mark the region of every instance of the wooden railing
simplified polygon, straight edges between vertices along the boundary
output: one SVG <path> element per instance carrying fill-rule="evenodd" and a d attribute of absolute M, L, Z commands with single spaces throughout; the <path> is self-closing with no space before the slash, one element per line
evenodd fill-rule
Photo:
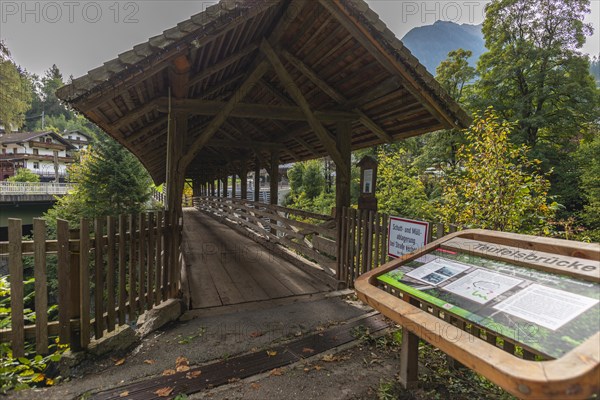
<path fill-rule="evenodd" d="M 336 259 L 337 250 L 336 239 L 336 225 L 333 217 L 279 206 L 237 199 L 217 197 L 194 197 L 194 206 L 200 210 L 222 218 L 226 218 L 253 231 L 256 235 L 290 249 L 308 259 L 316 262 L 327 272 L 331 275 L 335 274 L 337 264 Z"/>
<path fill-rule="evenodd" d="M 12 182 L 2 181 L 0 184 L 0 195 L 64 195 L 75 186 L 71 184 L 47 182 Z"/>
<path fill-rule="evenodd" d="M 0 257 L 8 257 L 11 290 L 10 294 L 11 324 L 9 329 L 0 330 L 0 342 L 11 341 L 14 357 L 23 356 L 26 341 L 35 340 L 36 353 L 44 354 L 48 353 L 48 336 L 58 336 L 61 344 L 68 344 L 74 349 L 87 348 L 92 338 L 99 339 L 119 326 L 135 321 L 138 315 L 167 299 L 176 296 L 179 291 L 179 281 L 182 261 L 180 253 L 173 255 L 173 231 L 167 222 L 166 214 L 162 211 L 145 213 L 138 215 L 98 218 L 93 221 L 82 220 L 78 229 L 70 230 L 67 221 L 57 220 L 56 240 L 47 240 L 45 220 L 35 218 L 33 229 L 33 241 L 22 241 L 22 220 L 9 219 L 9 242 L 0 242 Z M 35 323 L 26 326 L 24 316 L 24 300 L 23 267 L 25 261 L 33 263 L 35 305 L 31 305 L 35 313 Z M 58 288 L 57 293 L 48 293 L 48 272 L 56 265 Z M 58 304 L 58 321 L 49 321 L 47 311 L 49 303 Z"/>
<path fill-rule="evenodd" d="M 339 274 L 338 279 L 346 283 L 347 287 L 352 287 L 355 280 L 361 275 L 389 261 L 388 252 L 388 226 L 389 216 L 385 214 L 366 210 L 359 210 L 352 208 L 343 208 L 341 227 Z M 457 230 L 459 228 L 455 225 L 445 225 L 441 223 L 428 222 L 430 227 L 428 242 L 442 237 Z"/>

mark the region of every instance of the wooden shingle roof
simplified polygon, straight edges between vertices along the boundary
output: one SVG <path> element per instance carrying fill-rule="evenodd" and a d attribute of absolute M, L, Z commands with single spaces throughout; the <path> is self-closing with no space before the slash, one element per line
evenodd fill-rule
<path fill-rule="evenodd" d="M 349 120 L 352 125 L 352 149 L 363 148 L 440 129 L 468 126 L 469 118 L 363 0 L 223 0 L 213 6 L 82 76 L 59 90 L 58 96 L 99 126 L 134 153 L 147 168 L 156 182 L 164 182 L 169 115 L 188 113 L 187 132 L 183 148 L 188 150 L 187 176 L 208 175 L 237 168 L 241 159 L 268 160 L 273 149 L 278 149 L 279 162 L 283 163 L 328 156 L 328 142 L 335 140 L 336 122 Z M 309 107 L 316 120 L 308 121 L 305 106 Z M 290 79 L 281 83 L 282 68 Z"/>

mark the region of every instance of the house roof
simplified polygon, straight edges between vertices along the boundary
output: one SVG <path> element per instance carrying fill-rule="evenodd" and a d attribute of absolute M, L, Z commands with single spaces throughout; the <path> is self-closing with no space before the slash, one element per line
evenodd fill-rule
<path fill-rule="evenodd" d="M 52 131 L 42 131 L 40 132 L 27 132 L 13 133 L 5 134 L 0 136 L 0 145 L 19 143 L 30 141 L 38 138 L 44 136 L 50 136 L 61 143 L 65 145 L 69 150 L 75 147 L 66 140 L 59 135 Z"/>
<path fill-rule="evenodd" d="M 57 95 L 129 149 L 141 160 L 157 183 L 165 180 L 167 129 L 170 119 L 178 113 L 188 113 L 187 128 L 183 146 L 188 165 L 186 175 L 191 177 L 237 170 L 242 159 L 267 163 L 274 149 L 281 164 L 330 155 L 338 121 L 348 121 L 352 127 L 351 146 L 352 150 L 394 141 L 445 128 L 466 127 L 470 122 L 468 115 L 451 99 L 430 74 L 384 24 L 363 0 L 223 0 L 216 4 L 111 60 L 58 90 Z M 282 68 L 287 77 L 282 84 Z"/>
<path fill-rule="evenodd" d="M 83 136 L 89 140 L 93 139 L 92 138 L 92 136 L 80 130 L 72 130 L 68 131 L 65 131 L 59 134 L 68 141 L 68 135 L 76 135 Z"/>

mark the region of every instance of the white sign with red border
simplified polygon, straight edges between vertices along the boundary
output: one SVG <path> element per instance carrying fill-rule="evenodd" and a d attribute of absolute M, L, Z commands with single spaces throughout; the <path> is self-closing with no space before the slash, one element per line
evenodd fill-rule
<path fill-rule="evenodd" d="M 396 258 L 408 253 L 412 252 L 426 245 L 429 232 L 429 223 L 418 221 L 405 219 L 397 217 L 390 217 L 388 231 L 388 256 Z"/>

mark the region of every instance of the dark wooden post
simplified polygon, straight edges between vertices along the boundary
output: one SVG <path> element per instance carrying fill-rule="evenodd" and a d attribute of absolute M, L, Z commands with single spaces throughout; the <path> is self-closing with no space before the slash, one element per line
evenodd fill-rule
<path fill-rule="evenodd" d="M 192 187 L 193 197 L 197 197 L 203 195 L 201 183 L 198 178 L 194 178 L 192 181 Z"/>
<path fill-rule="evenodd" d="M 211 177 L 210 188 L 210 193 L 211 197 L 214 197 L 215 195 L 215 181 L 214 176 L 212 179 Z"/>
<path fill-rule="evenodd" d="M 243 157 L 241 164 L 240 172 L 241 190 L 241 199 L 245 201 L 246 199 L 247 201 L 247 173 L 248 175 L 247 166 L 247 159 Z"/>
<path fill-rule="evenodd" d="M 221 197 L 222 191 L 221 184 L 221 180 L 218 176 L 216 179 L 217 183 L 217 196 L 220 197 Z"/>
<path fill-rule="evenodd" d="M 336 243 L 337 249 L 336 253 L 337 263 L 337 269 L 336 273 L 337 279 L 341 282 L 344 275 L 342 269 L 343 252 L 342 243 L 343 243 L 342 236 L 348 234 L 343 230 L 342 209 L 350 206 L 350 187 L 351 165 L 351 141 L 352 129 L 351 122 L 338 122 L 336 126 L 337 130 L 336 135 L 336 147 L 341 155 L 343 164 L 336 163 L 336 206 L 335 213 L 337 234 L 336 237 Z"/>
<path fill-rule="evenodd" d="M 259 159 L 257 157 L 255 161 L 254 176 L 254 201 L 259 203 L 260 199 L 260 172 L 261 168 Z"/>
<path fill-rule="evenodd" d="M 234 172 L 231 177 L 232 181 L 232 188 L 231 195 L 232 199 L 235 199 L 236 197 L 236 184 L 237 176 Z"/>
<path fill-rule="evenodd" d="M 179 251 L 181 238 L 180 225 L 180 220 L 183 216 L 182 203 L 182 199 L 185 182 L 185 174 L 184 167 L 181 163 L 184 139 L 187 133 L 187 129 L 188 123 L 187 114 L 179 114 L 175 116 L 174 126 L 168 134 L 167 183 L 167 219 L 169 226 L 170 234 L 168 235 L 169 247 L 169 252 L 168 267 L 170 274 L 170 287 L 168 292 L 171 297 L 178 296 L 180 274 L 179 255 Z"/>
<path fill-rule="evenodd" d="M 228 194 L 228 179 L 227 175 L 224 175 L 223 179 L 222 177 L 222 196 L 223 198 L 227 198 Z"/>
<path fill-rule="evenodd" d="M 279 171 L 279 151 L 274 149 L 271 153 L 271 162 L 269 175 L 270 177 L 270 204 L 274 205 L 278 205 L 278 193 Z"/>

